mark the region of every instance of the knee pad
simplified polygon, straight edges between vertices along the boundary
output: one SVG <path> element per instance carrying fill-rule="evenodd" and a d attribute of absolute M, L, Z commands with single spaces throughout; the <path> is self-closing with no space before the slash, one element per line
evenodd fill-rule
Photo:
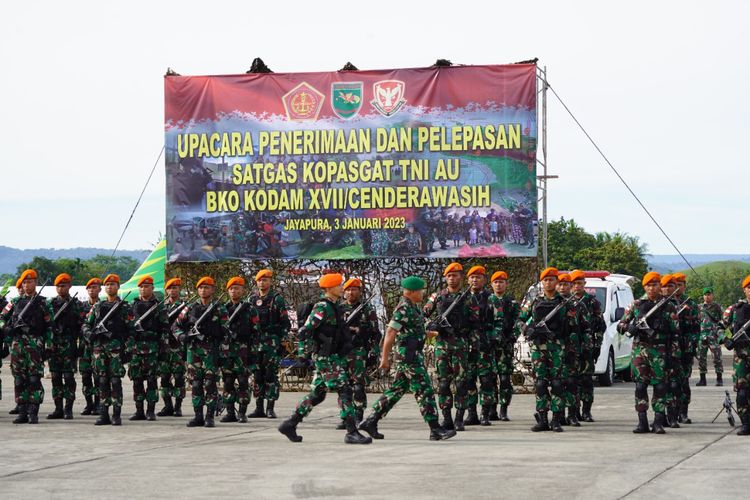
<path fill-rule="evenodd" d="M 575 377 L 568 377 L 566 381 L 566 385 L 567 383 L 568 387 L 573 388 L 577 387 L 578 383 L 578 379 Z"/>
<path fill-rule="evenodd" d="M 51 380 L 53 385 L 61 385 L 63 380 L 63 375 L 59 372 L 52 372 L 51 376 Z"/>
<path fill-rule="evenodd" d="M 674 393 L 679 394 L 681 391 L 681 384 L 679 380 L 671 380 L 669 384 L 669 389 Z"/>
<path fill-rule="evenodd" d="M 647 384 L 640 382 L 639 382 L 635 384 L 635 396 L 639 399 L 647 399 L 648 395 L 647 390 Z"/>
<path fill-rule="evenodd" d="M 547 380 L 543 379 L 538 379 L 535 384 L 536 394 L 538 396 L 545 396 L 547 395 L 548 385 Z"/>
<path fill-rule="evenodd" d="M 214 377 L 212 376 L 207 376 L 206 379 L 206 388 L 209 393 L 215 393 L 217 390 L 216 381 Z"/>
<path fill-rule="evenodd" d="M 350 403 L 352 400 L 352 388 L 348 384 L 344 384 L 339 390 L 338 393 L 343 403 L 344 402 Z"/>
<path fill-rule="evenodd" d="M 168 375 L 163 375 L 160 379 L 160 383 L 162 387 L 171 387 L 171 383 L 170 376 Z M 175 379 L 177 379 L 177 376 L 175 376 Z"/>
<path fill-rule="evenodd" d="M 748 395 L 747 390 L 745 387 L 738 389 L 736 399 L 737 405 L 738 407 L 743 406 L 747 406 L 748 402 Z"/>
<path fill-rule="evenodd" d="M 191 383 L 191 387 L 194 394 L 198 393 L 202 394 L 203 392 L 203 385 L 202 381 L 198 380 L 193 380 Z"/>
<path fill-rule="evenodd" d="M 451 395 L 451 391 L 450 382 L 449 380 L 442 379 L 439 383 L 438 391 L 439 395 L 444 396 L 449 396 Z"/>
<path fill-rule="evenodd" d="M 500 376 L 500 386 L 504 388 L 507 388 L 512 387 L 511 377 L 507 374 L 504 374 Z"/>
<path fill-rule="evenodd" d="M 233 374 L 225 373 L 223 377 L 223 382 L 224 388 L 228 389 L 232 389 L 234 386 L 235 378 Z"/>
<path fill-rule="evenodd" d="M 274 367 L 269 365 L 266 369 L 265 372 L 265 382 L 267 383 L 271 383 L 275 382 L 276 378 L 276 372 L 274 368 Z"/>
<path fill-rule="evenodd" d="M 69 386 L 75 385 L 76 383 L 74 375 L 72 372 L 67 372 L 63 374 L 64 383 Z"/>
<path fill-rule="evenodd" d="M 175 382 L 175 386 L 181 387 L 185 385 L 185 381 L 184 376 L 183 374 L 176 374 L 174 377 Z"/>
<path fill-rule="evenodd" d="M 249 387 L 249 382 L 247 378 L 245 377 L 240 377 L 238 380 L 238 384 L 239 390 L 247 390 Z"/>
<path fill-rule="evenodd" d="M 311 403 L 315 406 L 321 403 L 325 400 L 326 394 L 327 394 L 323 386 L 319 386 L 316 390 L 311 399 Z"/>
<path fill-rule="evenodd" d="M 40 388 L 41 386 L 41 380 L 39 376 L 37 375 L 31 375 L 28 379 L 28 383 L 30 387 L 35 388 Z"/>
<path fill-rule="evenodd" d="M 365 388 L 363 384 L 357 383 L 353 385 L 352 390 L 353 396 L 357 398 L 355 399 L 361 400 L 365 398 L 366 397 Z"/>
<path fill-rule="evenodd" d="M 662 383 L 657 384 L 654 388 L 654 398 L 659 398 L 664 397 L 667 393 L 668 392 L 668 388 L 667 384 L 662 382 Z"/>
<path fill-rule="evenodd" d="M 489 375 L 485 375 L 485 376 L 480 377 L 480 383 L 482 388 L 485 389 L 489 389 L 493 387 L 494 383 L 494 377 L 493 377 Z"/>
<path fill-rule="evenodd" d="M 147 384 L 147 388 L 150 390 L 156 390 L 158 386 L 155 378 L 150 378 L 146 380 Z"/>
<path fill-rule="evenodd" d="M 557 396 L 561 396 L 564 392 L 564 387 L 562 381 L 558 379 L 552 380 L 552 384 L 551 393 Z"/>
<path fill-rule="evenodd" d="M 122 390 L 122 382 L 120 377 L 112 377 L 111 382 L 113 391 L 117 391 L 121 392 Z"/>
<path fill-rule="evenodd" d="M 105 375 L 101 375 L 98 379 L 98 383 L 100 387 L 107 387 L 109 384 L 109 378 Z"/>

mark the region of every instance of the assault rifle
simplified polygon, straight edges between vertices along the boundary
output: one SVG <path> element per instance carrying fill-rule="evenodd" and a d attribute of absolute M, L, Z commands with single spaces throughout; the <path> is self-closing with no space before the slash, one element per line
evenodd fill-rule
<path fill-rule="evenodd" d="M 200 327 L 203 322 L 211 315 L 216 307 L 224 297 L 225 293 L 222 293 L 217 300 L 212 301 L 202 315 L 198 319 L 191 328 L 187 335 L 188 338 L 196 338 L 201 341 L 205 338 L 204 334 L 200 332 Z"/>
<path fill-rule="evenodd" d="M 526 330 L 528 334 L 525 333 L 526 336 L 535 336 L 538 334 L 552 334 L 548 327 L 547 322 L 553 319 L 558 312 L 570 302 L 574 299 L 575 295 L 572 294 L 561 302 L 556 305 L 543 319 L 531 327 L 531 331 L 529 333 L 529 326 Z"/>
<path fill-rule="evenodd" d="M 152 306 L 135 322 L 134 326 L 136 331 L 140 333 L 144 331 L 144 329 L 142 326 L 142 322 L 149 318 L 158 307 L 160 305 L 164 303 L 167 299 L 166 298 L 159 302 L 158 302 Z"/>
<path fill-rule="evenodd" d="M 349 313 L 345 321 L 345 326 L 349 326 L 357 317 L 362 311 L 367 303 L 374 298 L 374 294 L 369 296 L 364 300 L 362 300 L 360 304 L 353 310 Z"/>
<path fill-rule="evenodd" d="M 740 329 L 734 332 L 731 338 L 727 338 L 724 342 L 725 346 L 729 349 L 733 349 L 739 339 L 746 342 L 750 341 L 750 337 L 748 335 L 748 329 L 750 329 L 750 320 L 748 320 Z"/>
<path fill-rule="evenodd" d="M 722 412 L 722 411 L 726 412 L 728 422 L 731 427 L 735 427 L 735 420 L 733 412 L 739 415 L 737 411 L 732 402 L 730 394 L 728 390 L 725 390 L 725 398 L 723 402 L 722 409 L 718 412 L 714 418 L 711 423 L 714 423 Z"/>
<path fill-rule="evenodd" d="M 227 327 L 232 338 L 236 338 L 237 334 L 230 328 L 232 323 L 247 304 L 248 302 L 246 299 L 245 301 L 241 301 L 232 314 L 228 319 L 227 323 Z"/>
<path fill-rule="evenodd" d="M 691 299 L 688 298 L 680 304 L 679 304 L 676 315 L 679 317 L 682 312 L 688 308 L 687 302 Z"/>
<path fill-rule="evenodd" d="M 470 285 L 460 296 L 456 298 L 446 310 L 442 314 L 432 321 L 428 321 L 425 327 L 425 331 L 437 331 L 440 329 L 452 329 L 453 327 L 447 318 L 457 306 L 463 302 L 471 290 Z"/>
<path fill-rule="evenodd" d="M 95 335 L 103 335 L 108 338 L 111 338 L 112 334 L 105 326 L 106 321 L 117 311 L 127 298 L 132 292 L 128 292 L 123 298 L 119 299 L 103 318 L 99 322 L 91 332 Z"/>
<path fill-rule="evenodd" d="M 78 296 L 78 292 L 77 292 L 73 295 L 74 296 L 67 301 L 66 301 L 53 317 L 53 321 L 55 322 L 59 319 L 62 314 L 76 298 Z"/>
<path fill-rule="evenodd" d="M 24 320 L 25 315 L 38 297 L 41 297 L 41 293 L 47 285 L 48 282 L 45 282 L 40 289 L 33 297 L 31 297 L 19 314 L 14 324 L 13 329 L 16 330 L 20 330 L 24 333 L 28 333 L 30 327 Z"/>
<path fill-rule="evenodd" d="M 167 315 L 170 325 L 174 321 L 181 312 L 195 302 L 195 298 L 177 306 L 171 311 Z"/>
<path fill-rule="evenodd" d="M 636 324 L 637 329 L 641 332 L 638 333 L 645 333 L 650 336 L 654 333 L 653 329 L 648 325 L 647 320 L 654 314 L 664 306 L 677 292 L 676 289 L 670 296 L 664 297 L 649 310 L 643 317 L 639 318 Z"/>

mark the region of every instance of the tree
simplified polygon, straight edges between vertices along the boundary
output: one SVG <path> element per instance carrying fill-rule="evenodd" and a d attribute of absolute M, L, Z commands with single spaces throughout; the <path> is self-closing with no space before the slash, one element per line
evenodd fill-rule
<path fill-rule="evenodd" d="M 134 258 L 127 256 L 114 257 L 103 255 L 97 255 L 89 259 L 83 260 L 79 258 L 60 258 L 53 260 L 43 257 L 34 257 L 31 261 L 18 266 L 16 276 L 20 275 L 25 269 L 33 269 L 37 272 L 40 283 L 48 282 L 51 284 L 55 277 L 62 273 L 70 274 L 74 284 L 84 284 L 93 276 L 103 277 L 110 273 L 118 274 L 123 280 L 128 279 L 137 269 L 140 263 Z"/>

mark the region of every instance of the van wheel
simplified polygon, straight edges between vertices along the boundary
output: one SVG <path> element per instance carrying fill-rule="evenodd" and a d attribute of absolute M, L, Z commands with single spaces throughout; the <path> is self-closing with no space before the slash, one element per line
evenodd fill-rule
<path fill-rule="evenodd" d="M 610 348 L 607 365 L 605 372 L 598 377 L 598 381 L 600 386 L 608 387 L 612 385 L 614 381 L 615 376 L 614 365 L 614 353 Z"/>

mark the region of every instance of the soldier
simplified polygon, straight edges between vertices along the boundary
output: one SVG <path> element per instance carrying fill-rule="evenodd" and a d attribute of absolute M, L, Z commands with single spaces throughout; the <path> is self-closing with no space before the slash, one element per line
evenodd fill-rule
<path fill-rule="evenodd" d="M 423 418 L 430 428 L 430 440 L 446 440 L 456 435 L 455 429 L 447 430 L 439 425 L 433 387 L 428 374 L 423 355 L 425 338 L 433 338 L 439 335 L 437 331 L 425 332 L 424 318 L 419 306 L 423 298 L 425 283 L 420 277 L 410 276 L 401 281 L 402 297 L 394 312 L 386 331 L 380 367 L 384 371 L 390 370 L 390 355 L 395 343 L 396 348 L 394 369 L 396 373 L 393 383 L 384 393 L 373 406 L 373 412 L 360 424 L 359 429 L 365 431 L 374 439 L 383 439 L 384 435 L 378 431 L 378 421 L 386 415 L 410 388 L 413 392 Z"/>
<path fill-rule="evenodd" d="M 160 384 L 161 395 L 165 405 L 156 415 L 182 417 L 181 405 L 185 397 L 185 346 L 178 341 L 173 334 L 166 334 L 163 339 L 161 347 L 161 357 L 158 371 L 161 378 Z M 181 285 L 181 278 L 172 278 L 165 283 L 165 292 L 167 296 L 165 303 L 170 330 L 176 321 L 180 313 L 186 306 L 185 302 L 180 299 Z M 171 399 L 174 398 L 174 405 Z"/>
<path fill-rule="evenodd" d="M 38 424 L 38 409 L 44 398 L 44 389 L 41 382 L 44 372 L 44 359 L 45 349 L 51 346 L 52 338 L 52 315 L 48 302 L 36 292 L 37 274 L 33 269 L 27 269 L 21 274 L 20 278 L 23 295 L 12 299 L 5 307 L 0 315 L 0 331 L 7 328 L 11 344 L 11 368 L 14 378 L 14 388 L 16 392 L 16 402 L 19 410 L 17 418 L 12 421 L 17 424 L 23 423 Z"/>
<path fill-rule="evenodd" d="M 428 254 L 434 251 L 435 236 L 434 227 L 437 221 L 436 219 L 437 215 L 431 207 L 429 210 L 423 212 L 420 218 L 420 223 L 418 226 L 418 230 L 422 238 L 422 245 L 424 253 Z"/>
<path fill-rule="evenodd" d="M 577 313 L 575 307 L 561 296 L 556 290 L 559 272 L 556 268 L 551 267 L 543 270 L 540 275 L 543 293 L 523 305 L 519 318 L 525 325 L 523 333 L 531 345 L 531 356 L 536 382 L 536 425 L 530 429 L 535 432 L 552 430 L 556 432 L 563 432 L 559 416 L 564 410 L 564 387 L 562 378 L 564 347 L 570 333 L 577 328 Z M 548 412 L 551 408 L 553 415 L 552 422 L 548 422 Z"/>
<path fill-rule="evenodd" d="M 449 234 L 449 229 L 451 218 L 447 211 L 444 207 L 440 209 L 439 218 L 436 224 L 436 235 L 439 243 L 442 250 L 448 249 L 447 241 Z"/>
<path fill-rule="evenodd" d="M 703 297 L 704 301 L 700 307 L 700 320 L 701 328 L 700 337 L 698 345 L 698 357 L 699 363 L 700 379 L 696 386 L 706 386 L 707 360 L 708 350 L 712 353 L 716 375 L 716 386 L 723 386 L 722 373 L 723 375 L 723 368 L 721 346 L 719 341 L 721 336 L 723 338 L 722 309 L 719 303 L 714 302 L 714 296 L 712 288 L 708 287 L 703 289 Z"/>
<path fill-rule="evenodd" d="M 259 336 L 256 348 L 253 394 L 256 399 L 256 409 L 247 417 L 252 418 L 277 418 L 274 408 L 275 402 L 279 396 L 279 367 L 282 355 L 285 350 L 282 342 L 287 340 L 291 324 L 289 320 L 286 302 L 281 294 L 271 288 L 273 274 L 271 270 L 263 269 L 256 274 L 255 279 L 258 291 L 247 300 L 255 307 L 259 316 Z M 264 413 L 264 399 L 267 400 L 267 407 Z"/>
<path fill-rule="evenodd" d="M 82 392 L 86 401 L 86 405 L 80 415 L 87 415 L 98 414 L 100 410 L 100 401 L 98 392 L 94 384 L 93 349 L 90 341 L 83 334 L 82 330 L 78 345 L 79 361 L 79 370 L 82 380 Z M 88 296 L 87 300 L 81 303 L 82 314 L 85 319 L 93 307 L 99 300 L 99 296 L 101 292 L 102 282 L 97 276 L 89 280 L 86 285 L 86 291 Z"/>
<path fill-rule="evenodd" d="M 584 334 L 585 325 L 583 324 L 584 318 L 581 311 L 582 308 L 573 301 L 573 305 L 576 311 L 577 327 L 569 332 L 569 336 L 564 343 L 561 376 L 564 389 L 564 407 L 557 416 L 562 426 L 570 425 L 580 427 L 577 415 L 578 382 L 577 377 L 579 366 L 578 362 L 582 352 L 582 338 Z M 559 273 L 556 290 L 565 300 L 571 297 L 572 278 L 568 273 Z M 565 408 L 568 408 L 568 417 L 565 416 Z"/>
<path fill-rule="evenodd" d="M 595 362 L 601 347 L 606 326 L 603 316 L 601 305 L 595 297 L 584 290 L 586 281 L 584 272 L 580 270 L 575 270 L 570 273 L 572 281 L 572 292 L 575 297 L 575 301 L 582 307 L 584 316 L 584 323 L 587 327 L 583 329 L 581 341 L 581 351 L 578 364 L 578 378 L 579 398 L 583 408 L 579 419 L 588 422 L 595 422 L 591 413 L 594 399 L 594 388 L 593 379 Z"/>
<path fill-rule="evenodd" d="M 689 380 L 691 376 L 693 361 L 696 356 L 696 348 L 700 335 L 700 309 L 693 299 L 686 295 L 686 275 L 682 273 L 673 273 L 677 290 L 675 298 L 680 305 L 677 310 L 680 328 L 681 350 L 681 357 L 679 361 L 681 380 L 681 395 L 677 420 L 682 423 L 691 424 L 692 422 L 688 415 L 688 410 L 691 399 L 691 392 Z"/>
<path fill-rule="evenodd" d="M 78 344 L 85 315 L 80 302 L 74 297 L 70 297 L 71 277 L 66 273 L 62 273 L 55 278 L 54 283 L 58 295 L 49 301 L 53 312 L 53 337 L 49 360 L 49 365 L 52 381 L 52 394 L 56 409 L 46 417 L 49 419 L 73 419 L 72 410 L 75 398 L 76 388 L 75 378 Z M 63 411 L 63 398 L 65 401 Z"/>
<path fill-rule="evenodd" d="M 667 346 L 667 355 L 665 361 L 668 388 L 667 399 L 667 425 L 672 428 L 680 428 L 678 420 L 679 406 L 682 399 L 682 384 L 683 372 L 681 362 L 682 352 L 682 348 L 684 344 L 683 332 L 679 330 L 671 336 Z M 672 274 L 665 274 L 660 281 L 661 293 L 662 297 L 671 297 L 670 302 L 675 308 L 675 312 L 680 305 L 674 297 L 673 293 L 676 291 L 676 283 Z"/>
<path fill-rule="evenodd" d="M 14 385 L 14 400 L 16 403 L 13 409 L 8 412 L 11 415 L 19 415 L 20 409 L 18 402 L 20 399 L 20 386 Z M 11 347 L 13 338 L 8 329 L 6 329 L 8 334 L 7 336 L 3 334 L 3 339 L 7 353 L 6 356 L 10 354 L 10 347 Z M 20 276 L 15 283 L 15 287 L 17 290 L 19 298 L 23 297 L 22 281 Z M 11 363 L 11 374 L 15 377 Z M 7 300 L 6 303 L 3 307 L 3 310 L 8 305 Z M 2 328 L 0 328 L 0 334 L 2 334 Z"/>
<path fill-rule="evenodd" d="M 349 323 L 348 327 L 352 338 L 352 349 L 346 358 L 345 363 L 346 372 L 352 389 L 356 423 L 362 422 L 364 410 L 367 404 L 366 388 L 368 384 L 367 369 L 368 355 L 371 351 L 372 338 L 378 338 L 378 320 L 374 308 L 367 303 L 362 304 L 362 282 L 357 278 L 351 278 L 343 284 L 344 300 L 341 306 L 344 321 Z M 343 418 L 337 429 L 342 430 L 346 428 L 346 422 Z M 362 308 L 350 319 L 352 313 L 358 309 L 361 304 Z"/>
<path fill-rule="evenodd" d="M 491 328 L 491 321 L 488 321 L 488 302 L 489 292 L 484 288 L 486 283 L 486 269 L 482 266 L 472 266 L 466 274 L 470 287 L 470 294 L 467 300 L 470 305 L 470 331 L 468 339 L 467 368 L 467 417 L 463 425 L 479 425 L 480 423 L 477 412 L 478 396 L 477 379 L 479 378 L 483 396 L 487 410 L 487 419 L 483 425 L 489 425 L 489 408 L 494 405 L 495 381 L 496 377 L 493 358 L 491 353 L 493 341 L 489 338 L 493 332 Z"/>
<path fill-rule="evenodd" d="M 248 302 L 241 300 L 245 293 L 245 279 L 236 275 L 227 282 L 229 300 L 226 304 L 227 312 L 229 316 L 228 325 L 229 335 L 226 342 L 221 345 L 223 389 L 224 404 L 228 413 L 221 418 L 221 422 L 247 422 L 246 412 L 250 401 L 249 378 L 251 372 L 258 369 L 254 359 L 255 355 L 254 350 L 258 340 L 259 317 L 256 308 Z M 239 403 L 239 412 L 235 412 L 235 403 Z"/>
<path fill-rule="evenodd" d="M 631 360 L 635 382 L 635 408 L 638 413 L 638 426 L 632 431 L 637 434 L 650 432 L 647 414 L 648 408 L 648 385 L 654 386 L 652 404 L 655 415 L 651 432 L 664 435 L 666 422 L 665 410 L 667 405 L 668 379 L 666 360 L 669 355 L 671 339 L 678 334 L 678 325 L 674 305 L 668 301 L 661 301 L 661 276 L 655 272 L 649 272 L 642 278 L 642 284 L 645 289 L 645 294 L 628 306 L 618 326 L 618 330 L 634 338 L 632 347 Z"/>
<path fill-rule="evenodd" d="M 451 310 L 447 320 L 449 324 L 438 325 L 433 329 L 439 333 L 435 345 L 435 362 L 439 385 L 438 390 L 438 403 L 443 415 L 442 427 L 449 430 L 464 431 L 463 417 L 467 406 L 467 340 L 471 314 L 468 303 L 463 297 L 461 290 L 463 268 L 460 263 L 454 262 L 445 267 L 443 274 L 447 287 L 439 292 L 432 294 L 422 310 L 427 318 L 432 312 L 441 317 L 448 310 L 454 301 L 461 299 L 463 301 Z M 453 383 L 455 386 L 456 421 L 454 425 L 451 411 L 454 405 Z"/>
<path fill-rule="evenodd" d="M 352 401 L 352 390 L 347 377 L 345 366 L 347 357 L 352 347 L 351 338 L 345 327 L 341 309 L 337 303 L 343 292 L 343 277 L 339 273 L 328 273 L 319 278 L 319 286 L 324 290 L 325 298 L 315 304 L 300 332 L 300 342 L 298 353 L 300 359 L 307 359 L 308 353 L 313 352 L 315 370 L 310 392 L 300 401 L 291 416 L 280 425 L 278 430 L 293 442 L 301 442 L 303 438 L 296 433 L 297 425 L 319 404 L 324 400 L 328 391 L 337 391 L 341 402 L 340 417 L 346 421 L 346 429 L 345 444 L 370 444 L 372 439 L 359 434 L 356 426 Z"/>
<path fill-rule="evenodd" d="M 146 274 L 136 282 L 141 296 L 135 299 L 132 305 L 135 322 L 134 327 L 135 333 L 128 344 L 127 349 L 132 356 L 128 370 L 128 374 L 133 383 L 133 397 L 136 407 L 136 413 L 129 417 L 131 421 L 145 420 L 156 421 L 155 408 L 158 398 L 158 387 L 157 383 L 158 359 L 160 347 L 169 333 L 169 325 L 165 309 L 153 293 L 154 289 L 153 278 Z M 144 415 L 144 399 L 147 405 Z M 144 380 L 146 384 L 144 391 Z"/>
<path fill-rule="evenodd" d="M 748 382 L 750 378 L 750 338 L 747 333 L 750 328 L 750 274 L 742 280 L 741 285 L 745 297 L 726 309 L 723 315 L 723 320 L 733 334 L 731 338 L 727 338 L 724 342 L 727 349 L 734 350 L 733 366 L 734 370 L 734 389 L 737 393 L 736 401 L 737 409 L 742 424 L 736 435 L 750 435 L 750 405 L 748 401 Z"/>
<path fill-rule="evenodd" d="M 121 425 L 121 410 L 123 402 L 122 378 L 126 374 L 122 356 L 128 342 L 133 335 L 133 316 L 131 306 L 118 297 L 120 278 L 114 274 L 108 274 L 103 281 L 107 300 L 94 303 L 83 326 L 83 333 L 92 346 L 94 365 L 94 373 L 97 379 L 100 401 L 100 415 L 94 425 Z M 113 407 L 112 419 L 109 415 L 109 406 Z"/>
<path fill-rule="evenodd" d="M 508 414 L 508 407 L 512 399 L 513 391 L 511 378 L 514 367 L 514 350 L 517 337 L 515 324 L 521 311 L 518 303 L 506 295 L 508 283 L 508 274 L 504 271 L 496 271 L 491 278 L 493 293 L 488 299 L 492 321 L 493 332 L 492 337 L 495 341 L 494 352 L 494 358 L 497 375 L 499 379 L 499 386 L 495 400 L 501 407 L 498 415 L 496 403 L 490 410 L 489 420 L 509 421 Z"/>
<path fill-rule="evenodd" d="M 218 395 L 216 378 L 217 368 L 217 357 L 220 344 L 226 336 L 226 323 L 228 319 L 226 308 L 213 297 L 216 289 L 215 280 L 207 275 L 198 280 L 196 284 L 199 300 L 182 310 L 174 326 L 174 334 L 181 343 L 187 344 L 188 376 L 191 382 L 194 418 L 187 422 L 187 427 L 215 427 L 214 414 Z M 206 406 L 206 413 L 204 419 L 204 406 Z"/>

